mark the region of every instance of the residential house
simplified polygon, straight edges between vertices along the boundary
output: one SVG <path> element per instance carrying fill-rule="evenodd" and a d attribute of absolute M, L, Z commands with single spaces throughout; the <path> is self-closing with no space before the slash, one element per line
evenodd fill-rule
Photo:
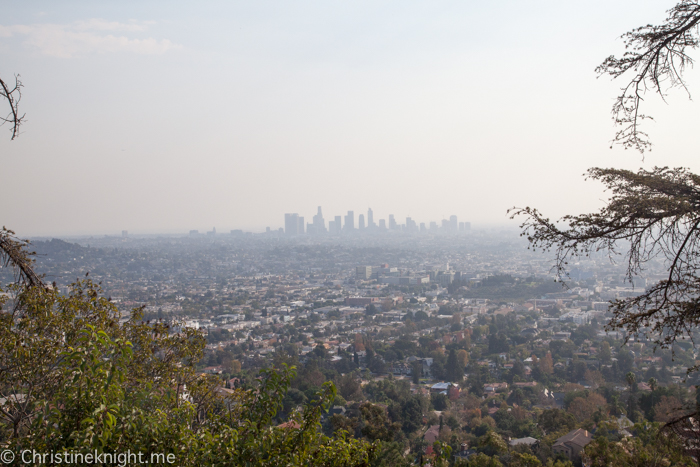
<path fill-rule="evenodd" d="M 580 428 L 575 430 L 574 430 L 556 440 L 552 447 L 552 452 L 555 454 L 562 454 L 566 456 L 571 460 L 579 458 L 583 450 L 593 439 L 592 435 L 586 430 Z"/>

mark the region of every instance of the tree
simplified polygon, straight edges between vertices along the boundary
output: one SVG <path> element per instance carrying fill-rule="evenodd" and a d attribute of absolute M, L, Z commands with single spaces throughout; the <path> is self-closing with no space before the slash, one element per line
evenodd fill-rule
<path fill-rule="evenodd" d="M 687 49 L 697 49 L 699 42 L 700 4 L 695 0 L 682 0 L 668 12 L 668 16 L 662 25 L 648 25 L 637 28 L 622 35 L 626 51 L 621 58 L 610 56 L 595 70 L 601 75 L 606 74 L 615 79 L 631 72 L 633 76 L 617 98 L 612 109 L 613 119 L 616 125 L 622 127 L 615 135 L 614 143 L 620 144 L 625 148 L 633 148 L 643 153 L 651 144 L 646 133 L 642 132 L 639 128 L 641 121 L 652 118 L 640 112 L 643 95 L 649 88 L 664 98 L 666 89 L 678 87 L 688 91 L 683 76 L 686 67 L 693 64 L 693 59 L 688 55 Z"/>
<path fill-rule="evenodd" d="M 576 397 L 571 403 L 568 408 L 569 412 L 575 416 L 579 422 L 583 422 L 593 417 L 594 414 L 606 406 L 606 401 L 604 397 L 596 393 L 592 393 L 585 397 Z"/>
<path fill-rule="evenodd" d="M 30 282 L 31 277 L 18 266 L 19 274 L 30 278 L 13 282 L 2 289 L 11 291 L 10 296 L 0 292 L 0 396 L 5 399 L 0 409 L 0 444 L 15 452 L 90 453 L 114 459 L 119 453 L 162 454 L 182 466 L 214 465 L 368 465 L 379 446 L 361 440 L 347 439 L 344 431 L 328 438 L 320 432 L 321 418 L 335 398 L 336 391 L 332 383 L 325 383 L 310 401 L 289 416 L 286 424 L 277 427 L 276 418 L 295 374 L 294 367 L 262 370 L 254 388 L 225 390 L 217 377 L 201 377 L 195 368 L 203 354 L 205 339 L 198 330 L 183 328 L 176 333 L 166 322 L 143 322 L 141 309 L 135 309 L 126 323 L 120 323 L 121 313 L 109 300 L 101 296 L 99 287 L 87 279 L 72 284 L 69 295 L 60 295 L 56 288 Z M 30 264 L 30 257 L 22 248 L 9 250 L 21 255 L 25 265 Z"/>
<path fill-rule="evenodd" d="M 561 219 L 568 227 L 562 228 L 531 208 L 517 209 L 514 214 L 528 217 L 521 226 L 533 249 L 555 249 L 555 269 L 558 277 L 563 280 L 567 277 L 567 264 L 574 257 L 587 256 L 600 250 L 607 251 L 611 259 L 618 254 L 624 255 L 626 266 L 626 278 L 630 281 L 644 270 L 645 263 L 653 258 L 664 258 L 668 267 L 668 276 L 636 297 L 615 300 L 610 307 L 613 315 L 607 329 L 627 329 L 626 339 L 633 335 L 642 334 L 650 338 L 657 347 L 673 349 L 675 343 L 686 338 L 700 323 L 700 259 L 697 254 L 700 241 L 700 177 L 682 169 L 655 168 L 651 171 L 641 170 L 635 173 L 627 170 L 593 168 L 589 170 L 589 177 L 602 181 L 613 193 L 609 203 L 597 213 L 574 216 L 568 215 Z"/>
<path fill-rule="evenodd" d="M 538 361 L 540 370 L 545 374 L 552 374 L 553 372 L 553 361 L 552 357 L 551 352 L 547 352 L 547 353 L 539 362 Z"/>
<path fill-rule="evenodd" d="M 458 382 L 462 380 L 464 376 L 464 366 L 461 366 L 458 359 L 456 351 L 452 348 L 448 356 L 446 367 L 446 380 L 450 382 Z"/>
<path fill-rule="evenodd" d="M 680 414 L 681 416 L 685 411 L 682 404 L 676 397 L 670 396 L 661 396 L 659 402 L 654 405 L 654 420 L 660 422 L 666 423 L 678 419 Z"/>
<path fill-rule="evenodd" d="M 483 453 L 479 453 L 475 455 L 470 457 L 468 461 L 464 461 L 460 460 L 456 461 L 454 465 L 457 467 L 503 467 L 503 464 L 499 461 L 498 456 L 489 456 Z"/>
<path fill-rule="evenodd" d="M 676 466 L 691 466 L 696 465 L 695 461 L 684 454 L 682 444 L 678 438 L 666 432 L 660 431 L 658 424 L 636 424 L 633 429 L 637 436 L 624 438 L 618 442 L 612 442 L 603 436 L 598 436 L 589 444 L 585 447 L 582 457 L 585 464 L 593 467 L 602 466 L 609 467 Z"/>
<path fill-rule="evenodd" d="M 422 363 L 418 361 L 414 361 L 412 364 L 412 382 L 415 384 L 419 384 L 422 371 Z"/>
<path fill-rule="evenodd" d="M 508 451 L 508 445 L 504 439 L 500 435 L 493 431 L 489 431 L 479 439 L 478 447 L 486 454 L 492 456 L 500 454 Z"/>
<path fill-rule="evenodd" d="M 396 422 L 392 423 L 386 413 L 385 409 L 379 406 L 366 402 L 360 406 L 360 410 L 364 424 L 361 430 L 362 434 L 368 439 L 373 441 L 378 440 L 386 442 L 393 441 L 394 437 L 401 429 L 401 424 Z"/>
<path fill-rule="evenodd" d="M 431 394 L 431 402 L 435 410 L 439 411 L 443 411 L 448 409 L 449 403 L 449 398 L 444 394 L 437 393 L 439 394 Z"/>
<path fill-rule="evenodd" d="M 643 334 L 658 348 L 674 350 L 678 341 L 690 338 L 700 322 L 700 195 L 700 177 L 682 168 L 655 167 L 651 170 L 630 171 L 615 169 L 591 168 L 588 173 L 589 177 L 602 182 L 612 195 L 606 206 L 596 213 L 564 216 L 559 222 L 553 222 L 533 208 L 513 208 L 513 216 L 524 215 L 526 219 L 521 226 L 532 247 L 556 251 L 554 268 L 559 279 L 565 279 L 568 260 L 602 251 L 606 252 L 611 260 L 621 254 L 626 265 L 626 279 L 630 281 L 643 272 L 647 262 L 653 259 L 662 259 L 668 271 L 664 279 L 649 287 L 638 297 L 614 300 L 611 305 L 612 317 L 606 329 L 626 329 L 626 343 L 631 336 Z M 685 68 L 694 62 L 688 53 L 700 45 L 700 3 L 696 0 L 682 0 L 670 10 L 664 24 L 642 26 L 623 35 L 627 51 L 620 59 L 610 55 L 597 69 L 597 73 L 617 78 L 631 73 L 632 77 L 613 105 L 613 119 L 620 128 L 613 141 L 642 153 L 651 146 L 648 137 L 638 126 L 647 116 L 639 111 L 644 92 L 649 89 L 663 96 L 667 89 L 677 87 L 687 90 L 683 75 Z M 700 428 L 697 410 L 666 426 L 686 440 L 686 448 L 695 455 L 700 454 L 698 443 Z M 688 372 L 698 370 L 698 365 L 688 367 Z M 631 369 L 622 369 L 623 374 Z"/>
<path fill-rule="evenodd" d="M 576 424 L 576 421 L 573 415 L 563 410 L 554 408 L 556 409 L 546 409 L 538 416 L 538 424 L 546 433 L 550 433 L 565 430 L 569 431 L 575 428 Z"/>
<path fill-rule="evenodd" d="M 607 341 L 603 341 L 601 344 L 599 354 L 599 358 L 601 362 L 607 364 L 611 361 L 612 355 L 610 347 L 610 345 Z"/>
<path fill-rule="evenodd" d="M 539 467 L 543 465 L 538 458 L 532 454 L 526 453 L 513 452 L 510 464 L 509 462 L 509 467 Z"/>
<path fill-rule="evenodd" d="M 457 352 L 457 359 L 463 371 L 467 365 L 469 361 L 469 356 L 467 351 L 463 349 L 459 349 Z"/>
<path fill-rule="evenodd" d="M 24 114 L 20 115 L 19 110 L 19 103 L 21 99 L 21 89 L 23 86 L 21 81 L 19 75 L 15 75 L 15 81 L 14 85 L 8 84 L 0 78 L 0 95 L 9 105 L 9 111 L 6 117 L 0 117 L 0 125 L 7 123 L 11 125 L 11 139 L 14 140 L 19 134 L 19 128 L 24 119 Z"/>

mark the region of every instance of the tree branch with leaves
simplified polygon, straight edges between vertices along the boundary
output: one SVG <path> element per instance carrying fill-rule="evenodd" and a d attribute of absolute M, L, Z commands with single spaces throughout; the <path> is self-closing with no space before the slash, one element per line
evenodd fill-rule
<path fill-rule="evenodd" d="M 559 279 L 566 280 L 568 263 L 575 258 L 589 256 L 593 253 L 603 251 L 614 261 L 622 258 L 626 265 L 626 278 L 630 281 L 645 270 L 648 262 L 657 259 L 664 261 L 668 270 L 666 279 L 654 284 L 637 297 L 615 300 L 611 306 L 613 317 L 607 325 L 608 329 L 626 329 L 627 337 L 642 334 L 660 348 L 672 348 L 678 340 L 691 339 L 700 322 L 700 177 L 682 168 L 670 169 L 666 167 L 635 171 L 593 168 L 587 173 L 590 178 L 601 181 L 612 193 L 611 201 L 597 213 L 579 215 L 568 215 L 554 223 L 533 208 L 512 208 L 510 217 L 527 216 L 521 227 L 532 248 L 555 252 L 554 270 Z"/>

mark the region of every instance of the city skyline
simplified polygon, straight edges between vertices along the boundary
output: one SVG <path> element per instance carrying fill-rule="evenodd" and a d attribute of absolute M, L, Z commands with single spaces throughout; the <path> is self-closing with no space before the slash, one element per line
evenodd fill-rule
<path fill-rule="evenodd" d="M 374 213 L 371 208 L 367 208 L 367 225 L 363 213 L 359 213 L 357 228 L 355 228 L 355 218 L 354 211 L 350 210 L 343 216 L 334 216 L 334 220 L 329 220 L 327 228 L 322 212 L 322 206 L 318 206 L 317 213 L 313 218 L 312 222 L 304 224 L 304 217 L 296 213 L 285 213 L 284 229 L 280 228 L 279 231 L 283 231 L 285 235 L 290 236 L 309 234 L 317 235 L 326 233 L 338 235 L 344 232 L 361 231 L 376 232 L 388 230 L 425 233 L 448 232 L 452 233 L 469 231 L 472 223 L 468 221 L 459 222 L 457 215 L 450 215 L 448 219 L 442 219 L 439 225 L 437 221 L 417 222 L 408 215 L 403 223 L 397 223 L 393 214 L 388 215 L 389 223 L 387 227 L 385 219 L 378 219 L 379 223 L 374 223 Z M 275 230 L 268 226 L 267 232 Z"/>

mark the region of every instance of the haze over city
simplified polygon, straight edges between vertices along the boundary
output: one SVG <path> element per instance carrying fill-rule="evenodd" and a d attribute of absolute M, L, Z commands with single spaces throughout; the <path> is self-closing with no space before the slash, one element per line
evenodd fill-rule
<path fill-rule="evenodd" d="M 5 464 L 358 467 L 595 467 L 699 466 L 700 450 L 700 204 L 695 59 L 700 48 L 700 0 L 534 1 L 220 1 L 177 3 L 154 0 L 106 2 L 7 2 L 0 18 L 0 240 L 0 463 Z"/>
<path fill-rule="evenodd" d="M 634 169 L 660 165 L 696 167 L 694 109 L 681 90 L 669 94 L 670 107 L 654 96 L 645 105 L 658 121 L 648 126 L 656 146 L 644 157 L 608 145 L 615 132 L 608 111 L 620 83 L 597 77 L 593 69 L 609 54 L 621 52 L 620 32 L 661 19 L 674 2 L 634 1 L 574 3 L 547 1 L 483 3 L 463 2 L 356 2 L 341 4 L 318 2 L 211 2 L 189 5 L 158 2 L 35 2 L 13 5 L 0 20 L 1 75 L 20 74 L 25 86 L 20 108 L 28 116 L 18 139 L 0 138 L 0 212 L 3 222 L 24 236 L 161 233 L 242 229 L 258 232 L 282 227 L 285 212 L 311 216 L 320 204 L 329 215 L 374 208 L 377 218 L 415 219 L 421 222 L 439 221 L 455 213 L 475 226 L 508 224 L 506 210 L 513 206 L 535 206 L 552 216 L 597 209 L 607 197 L 599 184 L 585 181 L 582 175 L 591 166 L 611 166 Z"/>

